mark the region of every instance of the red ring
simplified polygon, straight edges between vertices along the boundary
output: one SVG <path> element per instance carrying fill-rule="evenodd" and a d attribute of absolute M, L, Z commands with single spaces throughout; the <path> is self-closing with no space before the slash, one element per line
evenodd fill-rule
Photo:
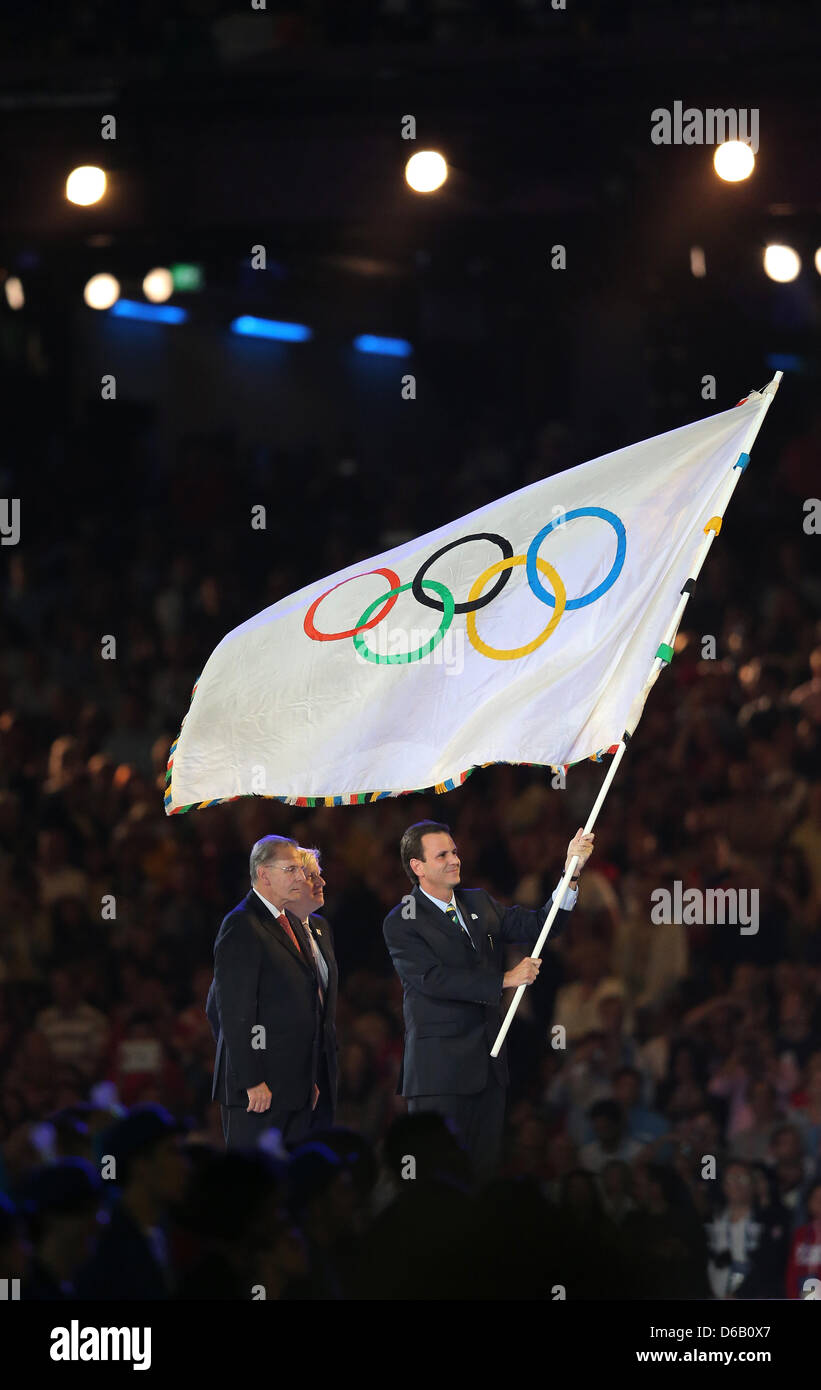
<path fill-rule="evenodd" d="M 391 589 L 398 589 L 401 581 L 396 573 L 388 569 L 378 568 L 360 575 L 351 576 L 335 585 L 317 598 L 307 612 L 304 621 L 304 630 L 309 637 L 317 641 L 326 641 L 339 640 L 355 636 L 359 632 L 366 631 L 377 625 L 391 610 L 397 601 L 398 593 L 387 599 L 384 608 L 361 627 L 356 627 L 350 630 L 333 634 L 319 633 L 314 624 L 313 619 L 320 602 L 337 588 L 354 579 L 365 577 L 369 574 L 378 574 L 383 576 L 389 581 Z"/>

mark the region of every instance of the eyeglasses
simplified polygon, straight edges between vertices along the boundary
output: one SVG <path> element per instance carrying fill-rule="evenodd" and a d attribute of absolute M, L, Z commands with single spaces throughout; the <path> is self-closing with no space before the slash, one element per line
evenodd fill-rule
<path fill-rule="evenodd" d="M 274 862 L 264 866 L 270 869 L 276 869 L 280 872 L 291 875 L 297 873 L 304 874 L 304 871 L 300 865 L 290 863 Z"/>

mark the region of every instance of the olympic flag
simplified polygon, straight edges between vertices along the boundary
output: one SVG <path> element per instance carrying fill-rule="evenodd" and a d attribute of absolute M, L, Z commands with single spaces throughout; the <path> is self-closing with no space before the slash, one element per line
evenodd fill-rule
<path fill-rule="evenodd" d="M 773 382 L 732 409 L 609 454 L 523 488 L 460 519 L 321 580 L 275 603 L 225 636 L 206 662 L 169 759 L 165 806 L 169 815 L 243 796 L 266 797 L 294 804 L 357 804 L 428 787 L 444 792 L 462 783 L 474 767 L 501 761 L 561 767 L 610 751 L 636 726 L 649 688 L 647 673 L 656 656 L 672 657 L 670 619 L 703 557 L 705 536 L 720 529 L 722 513 L 774 391 Z"/>

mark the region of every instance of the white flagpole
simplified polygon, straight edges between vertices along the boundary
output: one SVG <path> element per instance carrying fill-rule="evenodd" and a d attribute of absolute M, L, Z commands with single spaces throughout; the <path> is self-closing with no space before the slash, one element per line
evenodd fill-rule
<path fill-rule="evenodd" d="M 592 829 L 630 739 L 638 723 L 648 694 L 660 672 L 672 660 L 672 645 L 687 603 L 712 542 L 720 529 L 727 505 L 749 459 L 749 453 L 784 373 L 779 370 L 763 390 L 760 409 L 751 421 L 737 462 L 730 471 L 716 505 L 717 511 L 704 528 L 705 535 L 695 558 L 690 576 L 681 591 L 681 595 L 649 674 L 630 711 L 625 732 L 618 746 L 584 828 L 583 834 L 588 834 Z M 579 858 L 574 856 L 565 870 L 544 924 L 531 954 L 531 958 L 538 958 L 546 941 Z M 527 985 L 519 985 L 491 1050 L 491 1056 L 497 1058 Z"/>

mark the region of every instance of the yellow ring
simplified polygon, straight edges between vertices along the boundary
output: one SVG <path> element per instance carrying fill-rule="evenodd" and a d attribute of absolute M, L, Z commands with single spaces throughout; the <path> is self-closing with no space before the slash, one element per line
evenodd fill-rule
<path fill-rule="evenodd" d="M 466 615 L 466 628 L 468 637 L 474 649 L 492 660 L 513 660 L 526 656 L 540 647 L 554 631 L 564 611 L 566 602 L 566 590 L 556 570 L 547 562 L 537 557 L 536 563 L 539 570 L 550 582 L 553 588 L 556 602 L 553 616 L 542 633 L 530 643 L 516 649 L 496 649 L 483 642 L 476 630 L 476 610 L 469 610 Z M 498 561 L 486 569 L 475 581 L 469 593 L 469 603 L 478 598 L 488 581 L 502 571 L 526 564 L 527 555 L 518 555 Z"/>

